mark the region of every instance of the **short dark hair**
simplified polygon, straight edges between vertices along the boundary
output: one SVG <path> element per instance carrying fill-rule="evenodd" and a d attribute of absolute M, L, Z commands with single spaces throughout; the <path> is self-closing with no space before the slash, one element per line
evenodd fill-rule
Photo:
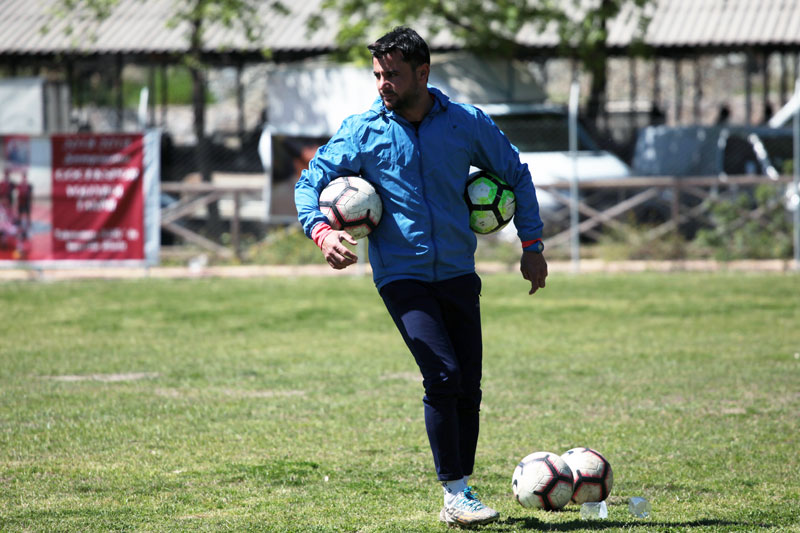
<path fill-rule="evenodd" d="M 408 27 L 398 26 L 367 47 L 374 58 L 380 58 L 396 50 L 400 51 L 404 61 L 408 62 L 414 70 L 422 64 L 430 64 L 430 52 L 427 44 L 417 32 Z"/>

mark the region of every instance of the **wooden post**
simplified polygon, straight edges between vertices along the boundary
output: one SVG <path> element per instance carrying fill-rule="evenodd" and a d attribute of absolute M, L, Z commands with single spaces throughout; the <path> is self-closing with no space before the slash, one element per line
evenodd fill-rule
<path fill-rule="evenodd" d="M 149 93 L 148 98 L 148 121 L 147 126 L 152 127 L 155 123 L 155 103 L 156 95 L 155 66 L 151 64 L 148 68 L 148 89 Z"/>
<path fill-rule="evenodd" d="M 116 94 L 116 125 L 117 131 L 122 131 L 123 127 L 124 99 L 123 101 L 123 81 L 122 77 L 123 65 L 123 59 L 121 54 L 117 54 L 115 58 L 114 85 Z"/>
<path fill-rule="evenodd" d="M 66 61 L 65 70 L 66 82 L 70 92 L 70 95 L 79 107 L 80 98 L 77 94 L 76 82 L 75 67 L 74 61 L 70 59 Z"/>
<path fill-rule="evenodd" d="M 702 83 L 702 71 L 700 61 L 700 57 L 695 57 L 694 60 L 694 89 L 693 110 L 694 120 L 696 124 L 702 123 L 702 100 L 703 96 Z"/>
<path fill-rule="evenodd" d="M 674 114 L 674 120 L 676 125 L 680 124 L 682 120 L 682 102 L 683 96 L 680 58 L 676 58 L 674 61 L 674 85 L 675 91 Z"/>
<path fill-rule="evenodd" d="M 242 259 L 240 244 L 240 219 L 241 197 L 241 191 L 237 190 L 233 193 L 234 206 L 233 215 L 231 223 L 231 238 L 235 256 L 240 260 Z"/>
<path fill-rule="evenodd" d="M 745 125 L 751 125 L 752 121 L 752 82 L 750 74 L 753 58 L 752 53 L 748 50 L 746 53 L 746 59 L 744 63 L 745 94 Z"/>
<path fill-rule="evenodd" d="M 548 88 L 550 79 L 549 80 L 548 63 L 547 59 L 543 58 L 536 58 L 536 63 L 541 76 L 542 87 L 545 93 L 545 94 L 549 94 Z"/>
<path fill-rule="evenodd" d="M 245 130 L 244 105 L 244 89 L 242 81 L 243 64 L 240 61 L 237 65 L 236 76 L 236 93 L 237 111 L 238 115 L 237 119 L 238 135 L 240 139 L 243 139 Z"/>
<path fill-rule="evenodd" d="M 652 105 L 657 107 L 660 103 L 661 97 L 661 84 L 660 80 L 661 70 L 661 63 L 658 57 L 653 59 L 653 76 L 652 99 Z"/>
<path fill-rule="evenodd" d="M 678 178 L 674 177 L 672 179 L 673 184 L 672 186 L 673 192 L 673 196 L 671 204 L 671 219 L 673 223 L 674 229 L 677 232 L 679 229 L 680 224 L 679 220 L 680 212 L 680 190 Z"/>
<path fill-rule="evenodd" d="M 632 56 L 629 59 L 629 92 L 630 106 L 628 118 L 628 126 L 631 132 L 635 132 L 637 128 L 637 98 L 638 100 L 636 80 L 637 79 L 636 64 L 636 58 Z M 629 136 L 633 137 L 633 133 Z"/>
<path fill-rule="evenodd" d="M 168 96 L 168 73 L 167 64 L 163 63 L 161 66 L 161 104 L 161 113 L 160 126 L 166 130 L 167 120 Z"/>
<path fill-rule="evenodd" d="M 766 123 L 772 114 L 771 106 L 769 96 L 770 91 L 769 64 L 768 66 L 769 58 L 769 54 L 765 51 L 763 55 L 762 73 L 762 123 Z"/>
<path fill-rule="evenodd" d="M 780 61 L 779 93 L 780 107 L 784 106 L 787 102 L 787 96 L 788 80 L 786 56 L 785 52 L 781 51 L 779 55 Z"/>

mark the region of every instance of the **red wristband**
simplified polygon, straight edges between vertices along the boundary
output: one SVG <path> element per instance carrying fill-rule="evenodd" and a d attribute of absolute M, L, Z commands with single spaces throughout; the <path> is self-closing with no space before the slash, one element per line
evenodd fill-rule
<path fill-rule="evenodd" d="M 330 225 L 324 222 L 321 222 L 314 226 L 311 233 L 311 237 L 315 244 L 321 249 L 323 243 L 325 239 L 333 230 Z"/>
<path fill-rule="evenodd" d="M 523 249 L 524 249 L 537 243 L 538 242 L 542 241 L 541 237 L 540 239 L 536 239 L 527 241 L 522 241 L 521 244 Z"/>

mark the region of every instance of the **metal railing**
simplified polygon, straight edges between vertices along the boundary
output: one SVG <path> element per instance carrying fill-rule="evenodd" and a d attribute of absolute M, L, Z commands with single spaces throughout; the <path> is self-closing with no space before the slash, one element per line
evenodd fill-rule
<path fill-rule="evenodd" d="M 581 216 L 577 229 L 582 237 L 597 238 L 606 230 L 625 231 L 638 223 L 633 213 L 647 205 L 658 205 L 666 216 L 648 227 L 644 234 L 645 240 L 655 240 L 691 222 L 710 224 L 710 209 L 715 201 L 723 199 L 729 194 L 744 191 L 763 184 L 779 187 L 792 187 L 792 176 L 783 175 L 772 178 L 756 175 L 738 175 L 713 177 L 704 176 L 688 177 L 659 176 L 655 177 L 636 177 L 598 182 L 580 183 L 578 210 Z M 267 221 L 263 199 L 264 189 L 259 186 L 223 186 L 210 183 L 162 183 L 161 190 L 175 197 L 175 202 L 161 209 L 161 229 L 220 258 L 246 260 L 242 253 L 242 222 L 253 218 L 242 213 L 247 202 L 251 203 L 265 215 L 256 222 L 264 227 L 290 224 L 285 217 Z M 208 217 L 209 207 L 217 203 L 222 221 L 229 230 L 230 242 L 224 244 L 192 228 L 188 221 Z M 554 213 L 552 217 L 568 221 L 572 198 L 569 193 L 570 183 L 566 182 L 536 186 L 551 194 L 563 207 Z M 547 236 L 548 247 L 568 246 L 570 242 L 570 227 Z M 758 219 L 766 215 L 763 205 L 750 208 L 741 208 L 741 222 Z M 601 204 L 592 201 L 599 192 L 607 199 Z"/>
<path fill-rule="evenodd" d="M 581 236 L 598 237 L 597 227 L 605 226 L 617 230 L 631 228 L 633 224 L 622 220 L 622 216 L 635 211 L 645 204 L 652 203 L 668 208 L 668 216 L 646 232 L 645 240 L 654 240 L 670 232 L 678 230 L 681 225 L 691 221 L 708 222 L 708 212 L 713 202 L 723 197 L 725 193 L 765 184 L 777 186 L 792 184 L 792 176 L 776 176 L 772 178 L 757 175 L 676 177 L 672 176 L 635 177 L 622 179 L 580 183 L 581 198 L 586 198 L 599 191 L 613 192 L 620 200 L 606 205 L 601 209 L 589 204 L 585 199 L 579 199 L 578 210 L 585 218 L 579 222 L 578 229 Z M 570 182 L 555 184 L 537 185 L 537 189 L 545 190 L 554 196 L 564 207 L 554 218 L 569 218 L 568 209 L 572 202 L 572 197 L 564 192 L 570 190 Z M 548 237 L 548 245 L 561 246 L 568 244 L 570 239 L 570 229 L 566 229 Z M 747 219 L 756 219 L 764 215 L 764 206 L 742 211 L 741 215 Z"/>

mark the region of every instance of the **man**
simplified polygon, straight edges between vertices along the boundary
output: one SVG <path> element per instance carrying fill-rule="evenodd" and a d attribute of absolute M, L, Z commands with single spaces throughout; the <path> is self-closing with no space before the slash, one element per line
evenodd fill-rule
<path fill-rule="evenodd" d="M 516 192 L 516 225 L 523 249 L 520 266 L 523 277 L 531 282 L 530 295 L 546 285 L 547 265 L 542 253 L 542 226 L 531 175 L 506 137 L 485 114 L 473 107 L 452 102 L 441 92 L 427 84 L 431 60 L 426 42 L 413 29 L 398 27 L 367 47 L 373 56 L 373 70 L 379 96 L 368 112 L 347 118 L 334 136 L 317 153 L 295 187 L 295 200 L 305 233 L 320 247 L 330 267 L 340 270 L 358 261 L 356 256 L 344 243 L 356 244 L 346 232 L 333 230 L 317 206 L 320 192 L 333 178 L 357 174 L 373 183 L 383 202 L 383 219 L 369 237 L 369 258 L 378 291 L 423 375 L 425 424 L 437 474 L 444 490 L 444 504 L 439 518 L 451 525 L 470 526 L 497 520 L 499 513 L 481 503 L 467 483 L 473 469 L 478 437 L 482 356 L 479 302 L 481 283 L 473 265 L 477 239 L 469 227 L 469 215 L 463 194 L 471 165 L 493 172 L 509 182 Z"/>
<path fill-rule="evenodd" d="M 13 198 L 16 185 L 11 179 L 11 170 L 7 167 L 4 172 L 4 176 L 2 181 L 0 181 L 0 204 L 11 213 L 13 202 Z"/>
<path fill-rule="evenodd" d="M 28 234 L 31 224 L 31 207 L 33 188 L 29 182 L 27 176 L 27 171 L 23 171 L 21 181 L 17 188 L 17 221 L 20 231 L 20 240 L 28 240 Z"/>

